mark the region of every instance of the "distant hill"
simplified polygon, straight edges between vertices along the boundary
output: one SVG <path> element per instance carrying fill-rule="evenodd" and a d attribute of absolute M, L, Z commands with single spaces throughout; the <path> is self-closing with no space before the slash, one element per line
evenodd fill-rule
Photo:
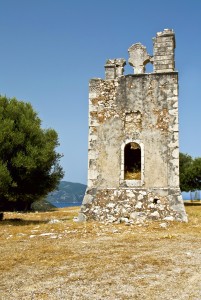
<path fill-rule="evenodd" d="M 61 181 L 57 189 L 47 195 L 46 200 L 55 206 L 59 207 L 70 206 L 71 204 L 75 206 L 76 205 L 81 205 L 85 193 L 86 187 L 86 185 L 78 183 L 74 183 L 65 181 Z"/>
<path fill-rule="evenodd" d="M 41 200 L 36 201 L 32 203 L 31 208 L 34 211 L 49 211 L 56 208 L 56 206 L 55 206 L 45 199 L 41 199 Z"/>

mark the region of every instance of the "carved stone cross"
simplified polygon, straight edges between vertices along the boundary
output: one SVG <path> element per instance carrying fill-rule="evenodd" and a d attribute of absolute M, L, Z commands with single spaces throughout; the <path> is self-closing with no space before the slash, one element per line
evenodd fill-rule
<path fill-rule="evenodd" d="M 151 58 L 152 58 L 147 52 L 146 47 L 144 46 L 140 43 L 135 43 L 137 44 L 133 44 L 128 50 L 130 57 L 128 61 L 130 65 L 134 68 L 134 73 L 137 74 L 145 73 L 145 65 L 149 62 L 151 62 Z"/>

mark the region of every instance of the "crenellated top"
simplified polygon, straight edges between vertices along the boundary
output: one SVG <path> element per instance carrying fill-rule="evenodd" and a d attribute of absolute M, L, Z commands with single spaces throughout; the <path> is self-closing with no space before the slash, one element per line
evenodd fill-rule
<path fill-rule="evenodd" d="M 175 71 L 175 62 L 174 58 L 175 54 L 174 52 L 175 46 L 175 34 L 173 30 L 169 29 L 164 29 L 163 33 L 162 31 L 157 33 L 155 38 L 153 38 L 153 46 L 154 62 L 153 64 L 155 73 L 166 72 L 171 72 Z"/>
<path fill-rule="evenodd" d="M 105 74 L 106 80 L 114 79 L 115 78 L 123 75 L 124 71 L 124 67 L 126 64 L 126 60 L 122 58 L 117 58 L 119 59 L 110 59 L 106 61 L 105 68 Z"/>
<path fill-rule="evenodd" d="M 145 67 L 147 63 L 153 63 L 153 72 L 156 73 L 175 72 L 174 48 L 175 50 L 175 32 L 171 29 L 164 29 L 163 33 L 159 31 L 153 39 L 153 56 L 147 53 L 146 47 L 139 43 L 133 44 L 128 50 L 130 56 L 128 62 L 132 66 L 134 70 L 134 74 L 141 74 L 145 73 Z M 124 75 L 124 67 L 126 64 L 126 60 L 122 58 L 118 59 L 110 59 L 106 61 L 105 68 L 105 80 L 111 80 Z"/>

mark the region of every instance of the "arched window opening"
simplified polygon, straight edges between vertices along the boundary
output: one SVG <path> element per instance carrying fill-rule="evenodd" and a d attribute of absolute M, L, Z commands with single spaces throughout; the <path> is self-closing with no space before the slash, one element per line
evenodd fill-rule
<path fill-rule="evenodd" d="M 124 179 L 127 180 L 141 180 L 141 150 L 140 145 L 134 142 L 127 143 L 124 149 Z"/>

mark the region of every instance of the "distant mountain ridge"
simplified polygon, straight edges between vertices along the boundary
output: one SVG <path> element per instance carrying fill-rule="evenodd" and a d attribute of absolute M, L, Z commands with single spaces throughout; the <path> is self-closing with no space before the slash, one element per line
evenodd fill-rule
<path fill-rule="evenodd" d="M 57 189 L 47 195 L 46 200 L 54 205 L 59 204 L 57 205 L 64 203 L 70 204 L 71 203 L 79 205 L 81 204 L 84 196 L 85 192 L 87 186 L 83 184 L 79 183 L 74 183 L 65 181 L 61 181 Z"/>
<path fill-rule="evenodd" d="M 47 201 L 51 204 L 58 207 L 61 207 L 72 204 L 73 205 L 81 205 L 82 202 L 85 194 L 86 188 L 87 186 L 83 184 L 79 183 L 75 183 L 66 181 L 61 181 L 57 189 L 50 193 L 49 193 L 45 199 Z M 191 193 L 187 193 L 183 192 L 182 195 L 184 200 L 188 200 L 191 199 L 190 194 Z M 199 200 L 200 198 L 200 192 L 199 194 Z M 194 195 L 192 197 L 194 200 Z"/>

